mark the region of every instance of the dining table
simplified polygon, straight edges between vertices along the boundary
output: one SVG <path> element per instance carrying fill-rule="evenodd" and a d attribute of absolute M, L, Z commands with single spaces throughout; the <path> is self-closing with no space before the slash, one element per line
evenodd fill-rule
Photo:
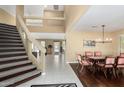
<path fill-rule="evenodd" d="M 93 73 L 96 74 L 97 70 L 97 65 L 95 64 L 100 63 L 105 63 L 106 56 L 100 56 L 98 57 L 89 57 L 88 60 L 93 63 L 93 67 L 92 65 L 93 69 Z"/>
<path fill-rule="evenodd" d="M 92 62 L 94 65 L 99 62 L 105 62 L 106 56 L 101 56 L 99 57 L 90 57 L 88 58 L 90 62 Z"/>

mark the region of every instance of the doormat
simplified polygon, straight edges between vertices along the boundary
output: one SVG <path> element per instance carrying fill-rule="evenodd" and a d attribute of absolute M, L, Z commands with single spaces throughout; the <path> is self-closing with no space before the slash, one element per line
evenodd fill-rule
<path fill-rule="evenodd" d="M 62 83 L 60 84 L 47 84 L 35 85 L 31 85 L 31 87 L 77 87 L 76 83 Z"/>

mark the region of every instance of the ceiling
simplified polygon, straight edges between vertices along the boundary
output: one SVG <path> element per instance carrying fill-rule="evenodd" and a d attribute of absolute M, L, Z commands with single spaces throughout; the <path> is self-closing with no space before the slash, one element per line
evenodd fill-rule
<path fill-rule="evenodd" d="M 48 6 L 44 9 L 47 10 L 54 10 L 54 5 L 46 5 Z M 58 10 L 60 11 L 64 11 L 64 5 L 59 5 L 58 8 L 59 6 Z"/>
<path fill-rule="evenodd" d="M 124 29 L 124 5 L 92 5 L 94 6 L 90 6 L 87 12 L 83 15 L 82 15 L 80 19 L 75 26 L 76 32 L 77 30 L 80 31 L 101 31 L 102 29 L 101 25 L 106 25 L 105 30 L 106 31 L 115 31 L 119 30 Z M 45 6 L 41 5 L 26 5 L 25 8 L 25 15 L 42 16 L 43 12 L 43 7 Z M 12 15 L 16 16 L 16 6 L 14 5 L 0 5 L 0 8 L 4 9 L 6 11 Z M 47 9 L 52 9 L 53 6 L 48 4 Z M 62 9 L 63 11 L 63 6 L 59 6 L 61 11 Z M 94 26 L 96 27 L 91 27 Z"/>
<path fill-rule="evenodd" d="M 91 5 L 87 12 L 83 15 L 82 15 L 80 19 L 75 26 L 75 30 L 78 31 L 76 30 L 81 31 L 101 31 L 102 29 L 101 25 L 104 25 L 102 24 L 106 25 L 105 30 L 106 31 L 115 31 L 119 30 L 124 29 L 124 5 L 107 5 L 109 6 L 105 5 L 93 5 L 92 7 Z"/>
<path fill-rule="evenodd" d="M 43 12 L 44 6 L 42 5 L 25 5 L 24 8 L 24 16 L 43 16 Z"/>
<path fill-rule="evenodd" d="M 27 16 L 42 16 L 43 12 L 43 5 L 25 5 L 24 8 L 24 15 Z M 4 9 L 5 11 L 14 16 L 16 16 L 16 5 L 0 5 L 0 8 Z"/>
<path fill-rule="evenodd" d="M 0 5 L 0 8 L 4 9 L 5 11 L 14 16 L 16 16 L 16 5 Z"/>
<path fill-rule="evenodd" d="M 24 8 L 24 15 L 27 16 L 42 16 L 43 15 L 44 5 L 25 5 Z M 16 16 L 16 5 L 0 5 L 0 8 L 4 9 L 5 11 L 14 16 Z M 46 9 L 49 10 L 54 10 L 53 5 L 47 5 Z M 59 5 L 59 10 L 62 11 L 64 10 L 64 6 L 63 5 Z"/>
<path fill-rule="evenodd" d="M 42 5 L 25 5 L 24 8 L 24 15 L 27 16 L 43 16 L 44 10 L 44 9 L 47 10 L 54 10 L 54 9 L 53 5 L 44 5 L 46 6 Z M 59 11 L 63 11 L 64 9 L 62 5 L 59 5 Z"/>

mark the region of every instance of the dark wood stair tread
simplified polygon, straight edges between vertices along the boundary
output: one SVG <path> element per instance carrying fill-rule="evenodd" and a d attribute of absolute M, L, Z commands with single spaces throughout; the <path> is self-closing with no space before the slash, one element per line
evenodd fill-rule
<path fill-rule="evenodd" d="M 40 74 L 42 72 L 38 70 L 33 70 L 35 71 L 32 71 L 28 73 L 26 73 L 22 75 L 17 76 L 13 78 L 8 79 L 1 82 L 0 83 L 0 87 L 3 87 L 15 84 L 15 83 L 23 80 L 32 76 L 37 75 L 35 74 Z"/>
<path fill-rule="evenodd" d="M 14 74 L 27 70 L 32 69 L 37 67 L 33 65 L 28 65 L 30 66 L 19 67 L 21 68 L 16 68 L 11 70 L 0 72 L 0 78 L 1 78 Z"/>
<path fill-rule="evenodd" d="M 16 59 L 15 60 L 23 58 L 27 58 L 29 56 L 25 55 L 24 56 L 20 56 L 16 57 L 18 56 L 4 58 L 0 58 L 1 59 L 0 62 L 10 60 Z"/>
<path fill-rule="evenodd" d="M 7 30 L 1 30 L 0 28 L 0 34 L 9 34 L 18 35 L 19 37 L 19 32 L 17 31 L 9 30 L 11 31 Z"/>
<path fill-rule="evenodd" d="M 0 69 L 11 67 L 20 65 L 24 64 L 31 63 L 31 61 L 27 60 L 23 61 L 11 63 L 8 63 L 0 65 Z"/>
<path fill-rule="evenodd" d="M 0 45 L 24 45 L 21 43 L 0 43 Z"/>
<path fill-rule="evenodd" d="M 23 47 L 0 47 L 0 50 L 5 50 L 18 49 L 26 49 Z"/>
<path fill-rule="evenodd" d="M 27 53 L 24 51 L 14 51 L 16 52 L 10 51 L 12 52 L 4 52 L 0 53 L 0 57 L 2 55 L 7 55 L 16 54 L 14 55 L 19 54 Z"/>
<path fill-rule="evenodd" d="M 10 36 L 0 36 L 0 39 L 17 39 L 21 40 L 21 38 L 20 37 Z"/>
<path fill-rule="evenodd" d="M 21 40 L 17 40 L 5 39 L 0 39 L 0 41 L 6 41 L 10 42 L 8 41 L 13 42 L 23 42 Z"/>

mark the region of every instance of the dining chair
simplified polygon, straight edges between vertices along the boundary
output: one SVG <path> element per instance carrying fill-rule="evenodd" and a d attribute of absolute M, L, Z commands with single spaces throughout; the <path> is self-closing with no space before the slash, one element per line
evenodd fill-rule
<path fill-rule="evenodd" d="M 106 57 L 106 59 L 104 63 L 98 63 L 97 66 L 100 67 L 101 71 L 103 71 L 106 78 L 108 78 L 107 73 L 109 69 L 109 73 L 110 73 L 115 77 L 116 77 L 115 70 L 114 66 L 115 68 L 115 59 L 117 58 L 113 57 Z"/>
<path fill-rule="evenodd" d="M 86 57 L 81 58 L 82 56 L 81 55 L 77 55 L 78 64 L 77 68 L 78 70 L 81 65 L 81 69 L 79 71 L 80 73 L 83 72 L 83 71 L 85 67 L 89 67 L 92 66 L 92 63 L 88 61 Z"/>
<path fill-rule="evenodd" d="M 102 56 L 102 52 L 100 51 L 95 51 L 94 54 L 95 57 L 101 57 Z"/>
<path fill-rule="evenodd" d="M 82 63 L 80 62 L 82 61 L 81 54 L 76 54 L 76 58 L 78 62 L 78 64 L 76 68 L 77 70 Z"/>
<path fill-rule="evenodd" d="M 93 54 L 95 54 L 91 51 L 85 51 L 85 56 L 88 57 L 93 57 Z"/>
<path fill-rule="evenodd" d="M 119 72 L 123 73 L 122 72 L 122 71 L 124 68 L 124 57 L 118 57 L 116 67 L 116 74 L 118 78 L 119 76 Z"/>
<path fill-rule="evenodd" d="M 124 53 L 120 53 L 120 57 L 124 57 Z"/>

